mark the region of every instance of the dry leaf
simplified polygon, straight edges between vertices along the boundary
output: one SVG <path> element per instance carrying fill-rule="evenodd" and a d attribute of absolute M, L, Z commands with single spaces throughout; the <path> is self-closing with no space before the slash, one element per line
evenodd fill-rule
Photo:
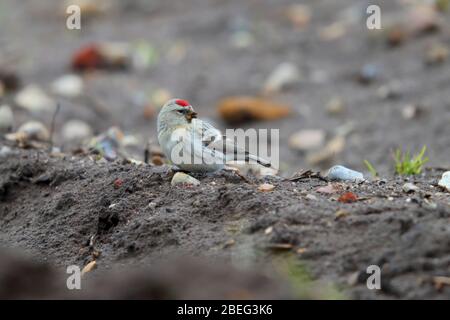
<path fill-rule="evenodd" d="M 82 269 L 81 274 L 82 276 L 87 273 L 92 271 L 93 270 L 97 267 L 97 264 L 95 260 L 90 262 Z"/>
<path fill-rule="evenodd" d="M 338 198 L 338 201 L 344 203 L 350 203 L 358 201 L 358 199 L 356 195 L 354 193 L 350 192 L 346 192 Z"/>
<path fill-rule="evenodd" d="M 268 248 L 276 250 L 289 250 L 293 248 L 293 245 L 288 243 L 278 243 L 276 244 L 272 244 L 268 246 Z"/>
<path fill-rule="evenodd" d="M 438 276 L 434 277 L 433 278 L 434 285 L 436 289 L 436 290 L 440 290 L 445 286 L 450 286 L 450 277 Z"/>
<path fill-rule="evenodd" d="M 238 123 L 253 120 L 272 120 L 282 118 L 288 116 L 292 110 L 288 106 L 272 102 L 265 99 L 255 97 L 243 96 L 238 96 L 236 97 L 232 97 L 221 100 L 218 104 L 218 111 L 221 117 L 226 121 L 230 123 Z"/>

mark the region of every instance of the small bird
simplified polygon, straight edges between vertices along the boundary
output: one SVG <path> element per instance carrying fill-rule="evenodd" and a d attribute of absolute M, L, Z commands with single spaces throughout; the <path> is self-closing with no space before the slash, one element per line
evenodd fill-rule
<path fill-rule="evenodd" d="M 159 113 L 157 121 L 158 140 L 164 154 L 175 165 L 183 171 L 201 173 L 214 172 L 223 169 L 231 169 L 226 166 L 227 163 L 240 160 L 257 163 L 265 167 L 271 167 L 270 162 L 255 155 L 250 154 L 245 150 L 239 147 L 231 140 L 223 136 L 221 132 L 208 122 L 197 119 L 197 114 L 189 102 L 182 99 L 172 99 L 165 103 Z"/>

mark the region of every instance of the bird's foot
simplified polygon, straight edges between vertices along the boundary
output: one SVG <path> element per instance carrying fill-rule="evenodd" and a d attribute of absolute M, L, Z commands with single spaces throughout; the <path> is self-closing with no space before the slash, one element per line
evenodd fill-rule
<path fill-rule="evenodd" d="M 222 169 L 225 171 L 230 172 L 235 174 L 236 175 L 245 182 L 249 184 L 254 184 L 246 178 L 239 170 L 240 169 L 236 168 L 227 166 Z"/>

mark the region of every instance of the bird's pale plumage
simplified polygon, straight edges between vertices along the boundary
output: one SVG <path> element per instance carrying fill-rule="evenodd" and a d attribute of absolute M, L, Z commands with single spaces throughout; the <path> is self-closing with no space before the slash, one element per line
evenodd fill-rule
<path fill-rule="evenodd" d="M 222 169 L 227 163 L 239 160 L 249 162 L 255 162 L 267 167 L 271 167 L 268 161 L 248 153 L 245 149 L 239 147 L 231 140 L 225 138 L 219 130 L 207 122 L 196 118 L 196 114 L 191 105 L 184 100 L 178 99 L 172 99 L 165 104 L 158 115 L 158 137 L 159 143 L 165 155 L 177 166 L 181 169 L 191 172 L 213 172 Z"/>

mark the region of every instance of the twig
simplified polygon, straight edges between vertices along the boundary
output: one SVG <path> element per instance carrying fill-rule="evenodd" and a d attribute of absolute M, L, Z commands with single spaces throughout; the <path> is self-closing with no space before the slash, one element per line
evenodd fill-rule
<path fill-rule="evenodd" d="M 150 155 L 149 146 L 149 142 L 147 141 L 144 151 L 144 163 L 148 164 L 149 162 L 149 153 Z"/>
<path fill-rule="evenodd" d="M 54 143 L 53 138 L 55 126 L 56 117 L 60 109 L 60 103 L 58 103 L 55 111 L 52 118 L 50 132 L 50 142 L 49 151 L 51 152 L 53 148 Z"/>

